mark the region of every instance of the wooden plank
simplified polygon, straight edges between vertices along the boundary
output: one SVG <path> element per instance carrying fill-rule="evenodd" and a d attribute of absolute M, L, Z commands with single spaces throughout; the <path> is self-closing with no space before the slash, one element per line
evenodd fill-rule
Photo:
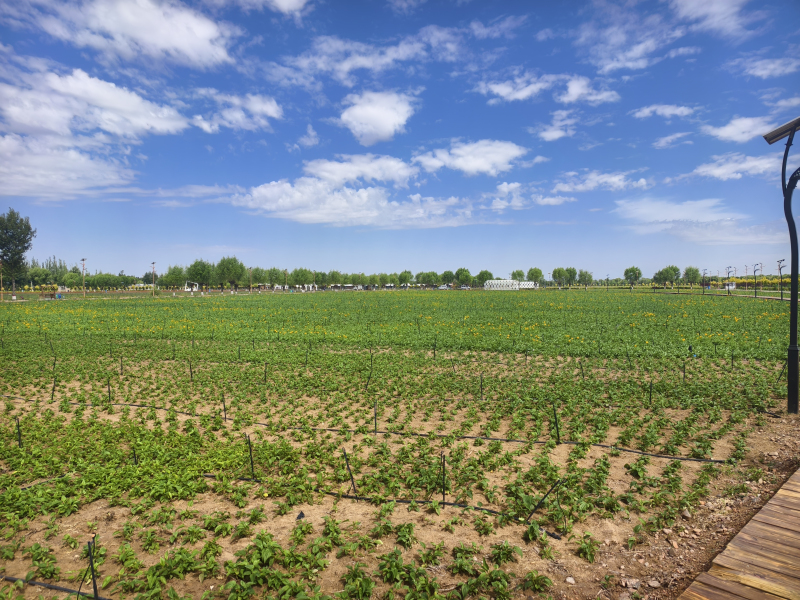
<path fill-rule="evenodd" d="M 779 496 L 775 495 L 765 507 L 768 506 L 774 510 L 791 510 L 796 512 L 800 512 L 800 497 L 796 498 L 785 496 Z"/>
<path fill-rule="evenodd" d="M 691 585 L 680 597 L 689 600 L 744 600 L 745 597 L 733 594 L 718 588 L 709 586 L 695 580 Z"/>
<path fill-rule="evenodd" d="M 707 573 L 702 573 L 694 580 L 708 586 L 716 588 L 728 593 L 736 595 L 749 600 L 772 600 L 779 599 L 780 597 L 739 583 L 735 581 L 726 580 Z"/>
<path fill-rule="evenodd" d="M 796 564 L 800 564 L 800 549 L 793 548 L 782 543 L 763 538 L 757 538 L 741 531 L 728 545 L 736 548 L 740 548 L 742 551 L 747 552 L 754 548 L 761 554 L 768 557 L 775 555 L 777 560 L 781 562 L 787 562 L 792 565 Z"/>
<path fill-rule="evenodd" d="M 768 507 L 764 507 L 760 512 L 753 516 L 753 520 L 770 524 L 795 532 L 800 532 L 800 522 L 794 522 L 787 520 L 785 515 L 768 510 Z"/>
<path fill-rule="evenodd" d="M 800 549 L 800 533 L 787 530 L 755 521 L 751 521 L 745 528 L 743 528 L 739 535 L 744 534 L 752 536 L 758 540 L 764 539 L 773 542 L 784 544 L 792 548 Z"/>
<path fill-rule="evenodd" d="M 778 573 L 789 577 L 793 577 L 797 575 L 798 571 L 797 565 L 788 564 L 770 557 L 761 555 L 761 553 L 755 549 L 750 551 L 746 551 L 733 547 L 729 545 L 724 551 L 723 554 L 730 556 L 742 562 Z M 716 557 L 713 562 L 716 562 Z"/>
<path fill-rule="evenodd" d="M 784 495 L 793 497 L 800 498 L 800 486 L 796 487 L 788 487 L 784 486 L 777 491 L 775 495 Z"/>
<path fill-rule="evenodd" d="M 746 563 L 727 555 L 723 553 L 717 556 L 709 572 L 715 576 L 740 583 L 791 600 L 800 600 L 800 582 L 794 576 L 785 576 L 770 570 Z"/>

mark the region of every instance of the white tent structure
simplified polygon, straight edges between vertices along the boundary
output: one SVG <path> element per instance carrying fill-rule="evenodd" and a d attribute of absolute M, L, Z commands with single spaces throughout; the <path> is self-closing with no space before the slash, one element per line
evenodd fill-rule
<path fill-rule="evenodd" d="M 519 281 L 511 279 L 497 279 L 493 280 L 487 280 L 484 284 L 484 290 L 513 291 L 528 289 L 538 289 L 538 283 L 527 281 Z"/>

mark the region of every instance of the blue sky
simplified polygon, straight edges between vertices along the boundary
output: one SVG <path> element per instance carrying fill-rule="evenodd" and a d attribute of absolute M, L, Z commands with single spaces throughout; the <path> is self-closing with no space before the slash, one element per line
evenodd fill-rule
<path fill-rule="evenodd" d="M 789 257 L 779 180 L 782 146 L 768 147 L 760 135 L 800 114 L 800 4 L 794 1 L 680 0 L 613 2 L 490 2 L 447 0 L 390 0 L 331 2 L 316 0 L 203 0 L 192 4 L 154 0 L 17 0 L 0 3 L 0 187 L 6 205 L 30 216 L 38 232 L 32 254 L 39 258 L 54 254 L 71 264 L 86 256 L 88 269 L 142 274 L 154 259 L 160 267 L 235 254 L 249 266 L 376 272 L 487 268 L 500 277 L 517 268 L 571 266 L 614 277 L 634 263 L 648 276 L 668 263 L 714 271 L 760 263 L 772 273 L 777 259 Z"/>

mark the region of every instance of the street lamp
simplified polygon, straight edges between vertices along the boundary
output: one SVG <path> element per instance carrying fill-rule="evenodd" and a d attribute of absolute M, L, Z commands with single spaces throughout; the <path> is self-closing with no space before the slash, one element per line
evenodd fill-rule
<path fill-rule="evenodd" d="M 251 295 L 252 291 L 252 267 L 251 267 L 247 270 L 249 270 L 249 292 Z"/>
<path fill-rule="evenodd" d="M 607 274 L 607 293 L 609 290 L 609 274 Z"/>
<path fill-rule="evenodd" d="M 705 288 L 706 288 L 705 284 L 705 280 L 707 269 L 703 269 L 703 284 L 702 282 L 703 288 L 703 296 L 705 293 Z"/>
<path fill-rule="evenodd" d="M 85 263 L 86 259 L 82 258 L 81 260 L 82 264 L 82 282 L 83 294 L 84 300 L 86 296 L 85 287 Z"/>
<path fill-rule="evenodd" d="M 754 297 L 757 297 L 757 267 L 760 265 L 757 263 L 753 265 L 754 279 Z"/>
<path fill-rule="evenodd" d="M 152 278 L 151 282 L 152 284 L 152 296 L 154 299 L 155 285 L 155 262 L 151 262 L 152 270 Z"/>
<path fill-rule="evenodd" d="M 781 259 L 777 261 L 779 270 L 780 282 L 780 288 L 781 300 L 783 300 L 782 276 L 782 267 L 783 267 L 782 263 L 785 262 L 785 259 Z"/>
<path fill-rule="evenodd" d="M 795 119 L 764 135 L 765 141 L 770 145 L 788 136 L 782 163 L 781 179 L 784 202 L 784 211 L 790 235 L 791 254 L 790 277 L 790 342 L 787 352 L 787 379 L 788 413 L 798 414 L 798 381 L 800 377 L 800 366 L 798 362 L 800 355 L 797 336 L 798 290 L 798 244 L 796 227 L 791 207 L 792 195 L 800 177 L 800 167 L 791 174 L 787 184 L 786 177 L 786 166 L 789 152 L 796 131 L 800 126 L 800 117 Z"/>

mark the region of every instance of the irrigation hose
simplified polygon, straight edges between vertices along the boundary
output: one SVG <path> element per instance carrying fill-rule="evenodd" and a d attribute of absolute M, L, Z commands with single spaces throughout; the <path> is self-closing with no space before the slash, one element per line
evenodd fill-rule
<path fill-rule="evenodd" d="M 73 594 L 96 599 L 99 600 L 111 600 L 100 596 L 95 596 L 93 593 L 83 592 L 46 583 L 3 575 L 0 575 L 0 580 L 6 580 L 12 582 L 23 582 L 24 585 L 30 585 L 39 586 L 48 589 Z"/>

